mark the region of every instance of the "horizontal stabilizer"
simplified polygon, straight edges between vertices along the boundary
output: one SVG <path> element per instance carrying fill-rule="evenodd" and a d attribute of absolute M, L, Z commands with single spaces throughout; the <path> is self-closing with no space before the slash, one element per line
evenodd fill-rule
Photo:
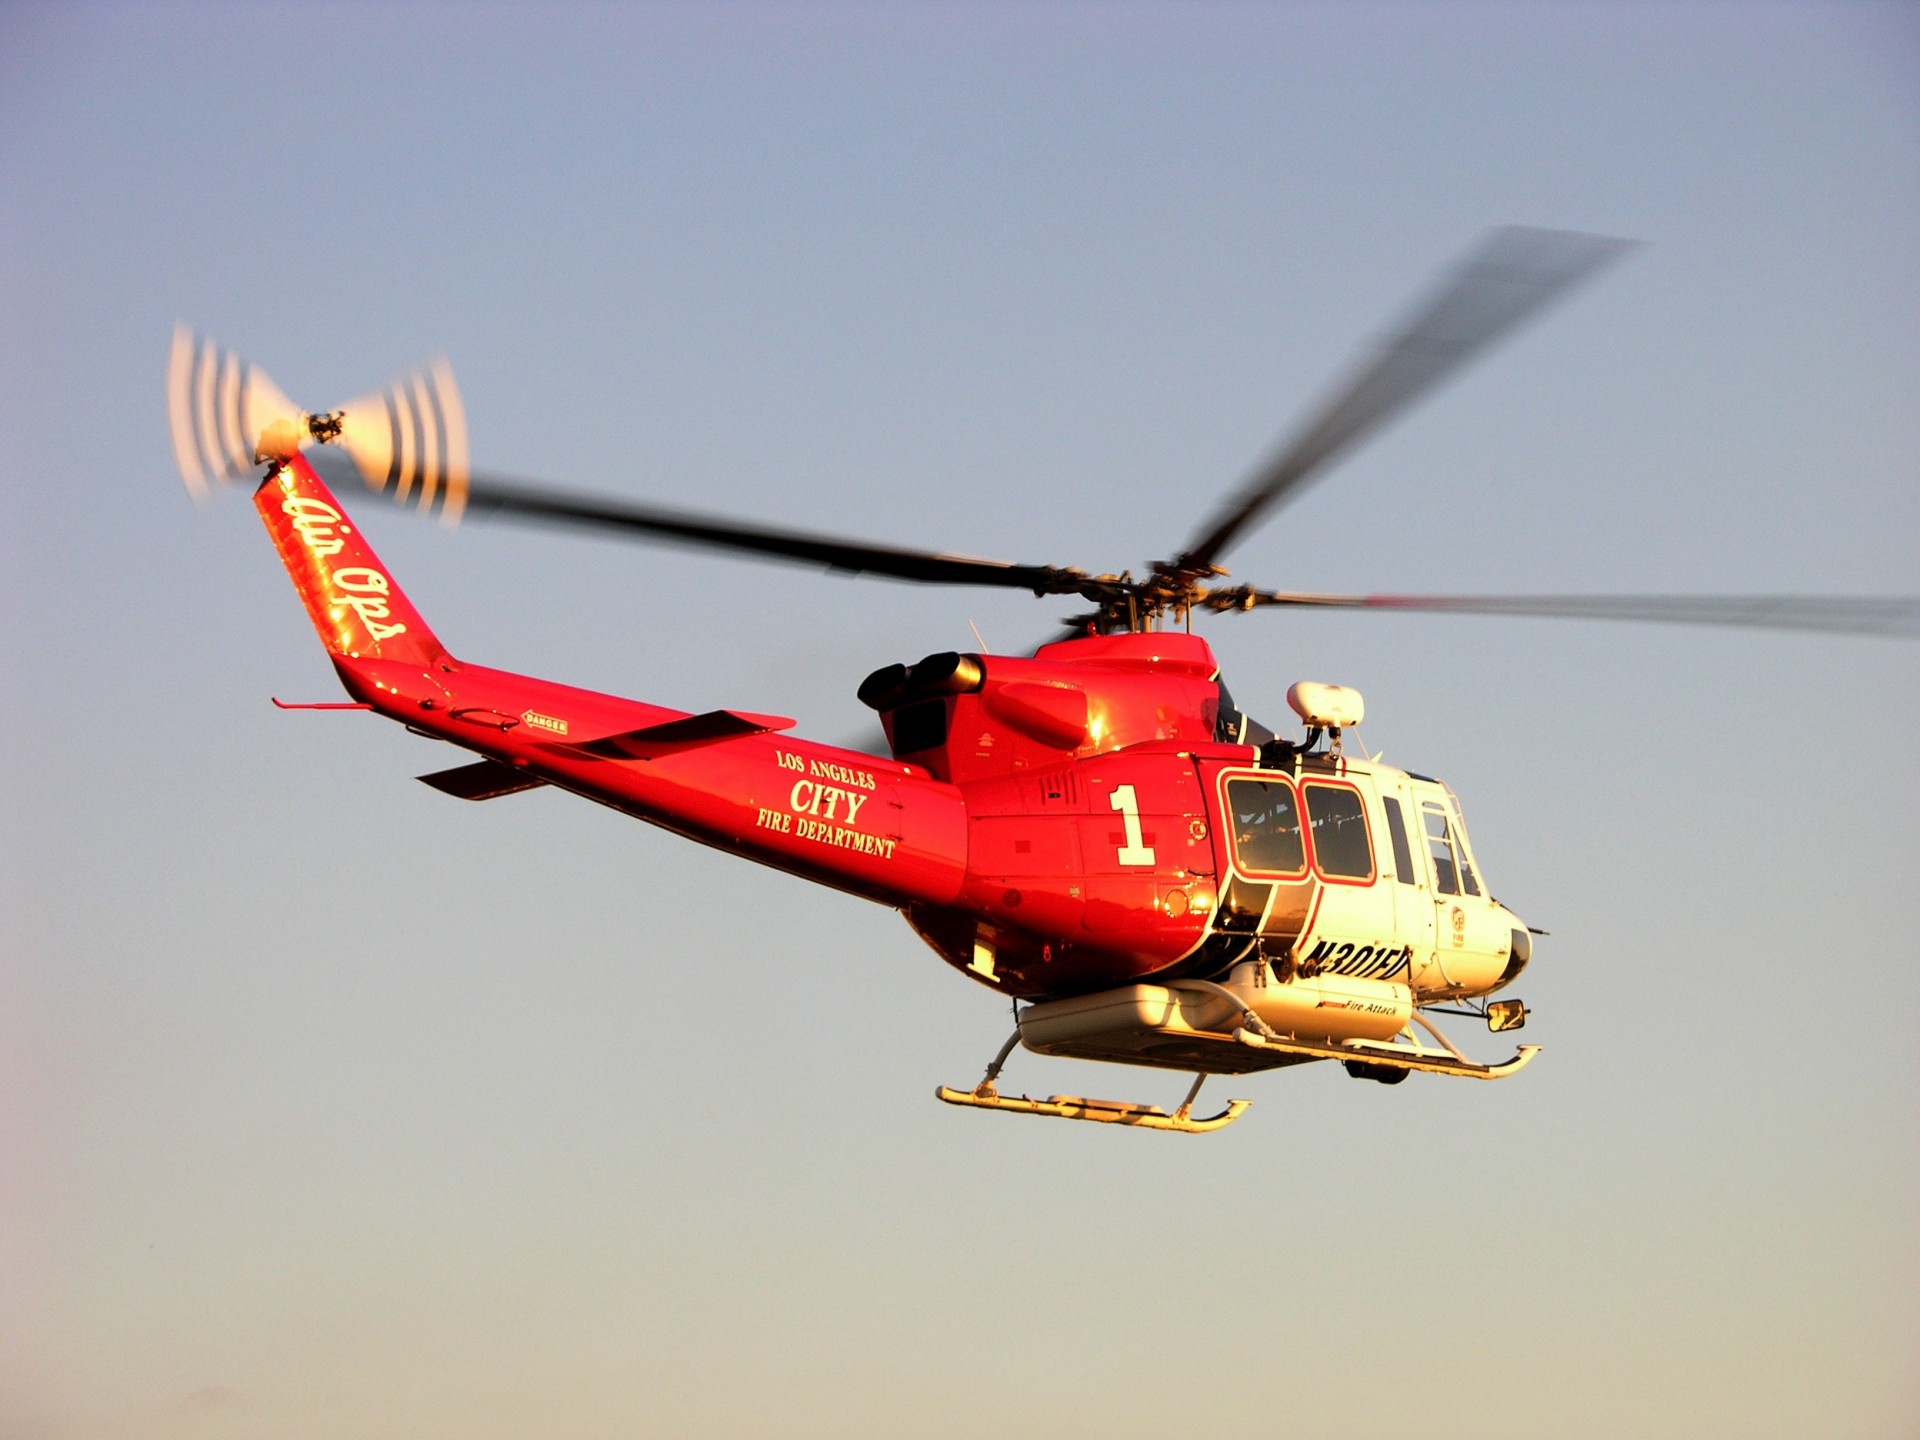
<path fill-rule="evenodd" d="M 574 752 L 606 759 L 640 758 L 662 747 L 703 744 L 792 728 L 796 722 L 788 718 L 727 710 L 716 710 L 566 747 Z"/>
<path fill-rule="evenodd" d="M 523 771 L 484 758 L 478 762 L 418 777 L 422 782 L 448 795 L 468 800 L 479 801 L 537 788 L 548 783 Z"/>

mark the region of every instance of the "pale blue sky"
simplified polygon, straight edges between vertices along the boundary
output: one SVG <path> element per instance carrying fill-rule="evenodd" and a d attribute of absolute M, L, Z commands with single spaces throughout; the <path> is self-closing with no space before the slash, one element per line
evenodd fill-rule
<path fill-rule="evenodd" d="M 244 500 L 195 509 L 172 474 L 161 375 L 174 320 L 200 325 L 318 409 L 444 350 L 463 383 L 477 463 L 767 520 L 1019 560 L 1119 569 L 1169 553 L 1370 335 L 1488 226 L 1512 221 L 1632 236 L 1648 245 L 1347 464 L 1232 555 L 1240 578 L 1303 589 L 1920 591 L 1920 22 L 1908 6 L 55 7 L 0 8 L 0 569 L 14 622 L 0 631 L 10 701 L 0 775 L 0 1430 L 10 1437 L 1162 1435 L 1168 1433 L 1885 1436 L 1920 1427 L 1913 864 L 1920 849 L 1920 648 L 1911 643 L 1516 620 L 1264 614 L 1206 625 L 1242 703 L 1272 718 L 1301 677 L 1360 687 L 1372 746 L 1456 785 L 1495 893 L 1551 935 L 1523 986 L 1542 1059 L 1498 1087 L 1422 1078 L 1391 1090 L 1312 1070 L 1215 1086 L 1257 1102 L 1232 1131 L 1193 1140 L 958 1112 L 932 1086 L 972 1081 L 1008 1028 L 1000 1004 L 952 974 L 892 916 L 546 792 L 465 807 L 412 782 L 446 753 L 367 717 L 277 713 L 267 698 L 332 699 L 333 679 Z M 474 526 L 457 533 L 375 512 L 366 529 L 443 639 L 468 658 L 685 707 L 773 710 L 832 740 L 861 724 L 853 689 L 871 667 L 969 643 L 1030 645 L 1063 608 Z M 1019 1057 L 1019 1087 L 1175 1100 L 1178 1078 Z"/>

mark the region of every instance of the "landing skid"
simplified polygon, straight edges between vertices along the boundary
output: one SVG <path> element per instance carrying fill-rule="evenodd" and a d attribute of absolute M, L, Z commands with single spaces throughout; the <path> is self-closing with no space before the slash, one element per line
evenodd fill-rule
<path fill-rule="evenodd" d="M 1220 1129 L 1238 1119 L 1253 1102 L 1245 1099 L 1230 1099 L 1227 1109 L 1213 1116 L 1194 1118 L 1191 1114 L 1192 1095 L 1173 1113 L 1149 1105 L 1057 1094 L 1041 1100 L 1023 1096 L 1002 1096 L 989 1087 L 967 1092 L 940 1085 L 935 1092 L 938 1099 L 951 1104 L 1099 1123 L 1120 1124 L 1138 1128 L 1189 1133 L 1201 1133 Z"/>
<path fill-rule="evenodd" d="M 971 1090 L 937 1086 L 936 1098 L 953 1105 L 1196 1134 L 1223 1128 L 1242 1116 L 1252 1101 L 1234 1098 L 1220 1114 L 1195 1119 L 1191 1108 L 1208 1073 L 1238 1073 L 1322 1060 L 1340 1060 L 1354 1076 L 1391 1083 L 1414 1071 L 1488 1080 L 1503 1078 L 1524 1068 L 1539 1052 L 1540 1046 L 1522 1045 L 1505 1061 L 1485 1065 L 1467 1059 L 1425 1016 L 1416 1011 L 1412 1020 L 1439 1042 L 1438 1048 L 1419 1042 L 1410 1025 L 1401 1038 L 1385 1041 L 1314 1042 L 1276 1033 L 1249 1008 L 1241 1010 L 1244 1023 L 1231 1032 L 1155 1027 L 1148 1033 L 1179 1041 L 1178 1055 L 1059 1042 L 1028 1046 L 1040 1053 L 1113 1062 L 1199 1069 L 1182 1104 L 1173 1112 L 1145 1104 L 1063 1095 L 1040 1098 L 1001 1095 L 995 1084 L 1013 1049 L 1023 1041 L 1017 1029 L 990 1063 L 981 1082 Z M 1219 986 L 1206 982 L 1186 982 L 1221 994 L 1238 1007 L 1242 1002 Z"/>
<path fill-rule="evenodd" d="M 1417 1045 L 1357 1040 L 1336 1044 L 1319 1044 L 1286 1038 L 1272 1039 L 1243 1031 L 1234 1038 L 1240 1043 L 1286 1055 L 1314 1059 L 1334 1059 L 1397 1070 L 1447 1074 L 1486 1080 L 1504 1078 L 1527 1066 L 1541 1050 L 1538 1045 L 1523 1045 L 1506 1061 L 1485 1065 L 1466 1060 L 1456 1054 Z"/>
<path fill-rule="evenodd" d="M 942 1085 L 936 1088 L 936 1098 L 949 1104 L 1091 1122 L 1184 1133 L 1202 1133 L 1220 1129 L 1238 1119 L 1253 1102 L 1243 1099 L 1230 1100 L 1225 1110 L 1215 1115 L 1195 1119 L 1190 1112 L 1207 1074 L 1197 1074 L 1181 1105 L 1173 1112 L 1142 1104 L 1057 1094 L 1042 1100 L 1024 1096 L 1001 1096 L 994 1084 L 1021 1035 L 1017 1029 L 987 1068 L 983 1081 L 970 1092 Z"/>

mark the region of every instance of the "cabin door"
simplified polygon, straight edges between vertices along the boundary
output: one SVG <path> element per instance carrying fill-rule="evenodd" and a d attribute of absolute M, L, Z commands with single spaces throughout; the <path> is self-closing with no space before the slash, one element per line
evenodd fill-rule
<path fill-rule="evenodd" d="M 1390 978 L 1403 979 L 1431 967 L 1436 939 L 1436 907 L 1421 834 L 1419 808 L 1406 779 L 1390 774 L 1379 774 L 1377 778 L 1384 830 L 1382 877 L 1392 895 L 1396 930 L 1410 951 L 1404 969 Z"/>

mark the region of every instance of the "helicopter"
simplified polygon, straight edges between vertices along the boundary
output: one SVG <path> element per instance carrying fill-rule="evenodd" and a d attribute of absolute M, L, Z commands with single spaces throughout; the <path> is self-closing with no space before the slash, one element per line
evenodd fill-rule
<path fill-rule="evenodd" d="M 196 497 L 218 482 L 252 482 L 256 508 L 350 700 L 281 708 L 370 711 L 478 757 L 417 778 L 448 796 L 476 803 L 544 787 L 568 791 L 707 845 L 894 909 L 946 965 L 1013 1004 L 1016 1026 L 975 1085 L 936 1088 L 951 1105 L 1190 1134 L 1231 1125 L 1252 1102 L 1194 1114 L 1205 1079 L 1333 1060 L 1355 1078 L 1394 1085 L 1417 1073 L 1489 1080 L 1512 1076 L 1539 1053 L 1530 1043 L 1491 1063 L 1469 1059 L 1434 1018 L 1466 1015 L 1498 1034 L 1523 1028 L 1523 1001 L 1496 997 L 1525 972 L 1541 934 L 1496 899 L 1470 843 L 1457 796 L 1439 778 L 1382 764 L 1358 740 L 1365 700 L 1340 684 L 1300 681 L 1286 695 L 1299 727 L 1286 737 L 1239 710 L 1193 617 L 1268 608 L 1332 607 L 1628 619 L 1910 636 L 1920 631 L 1920 597 L 1328 595 L 1223 583 L 1227 550 L 1383 425 L 1632 247 L 1624 240 L 1508 226 L 1472 249 L 1178 551 L 1135 575 L 1002 562 L 806 533 L 471 473 L 460 393 L 444 360 L 331 412 L 303 412 L 259 371 L 183 326 L 176 329 L 167 374 L 175 462 Z M 904 581 L 1017 589 L 1089 606 L 1028 655 L 945 651 L 873 671 L 857 690 L 886 733 L 885 755 L 795 737 L 793 719 L 739 708 L 694 713 L 471 664 L 446 649 L 379 559 L 333 489 L 358 477 L 376 499 L 455 522 L 465 514 L 588 529 Z M 1077 1096 L 1002 1094 L 999 1077 L 1015 1050 L 1192 1074 L 1176 1107 Z"/>

